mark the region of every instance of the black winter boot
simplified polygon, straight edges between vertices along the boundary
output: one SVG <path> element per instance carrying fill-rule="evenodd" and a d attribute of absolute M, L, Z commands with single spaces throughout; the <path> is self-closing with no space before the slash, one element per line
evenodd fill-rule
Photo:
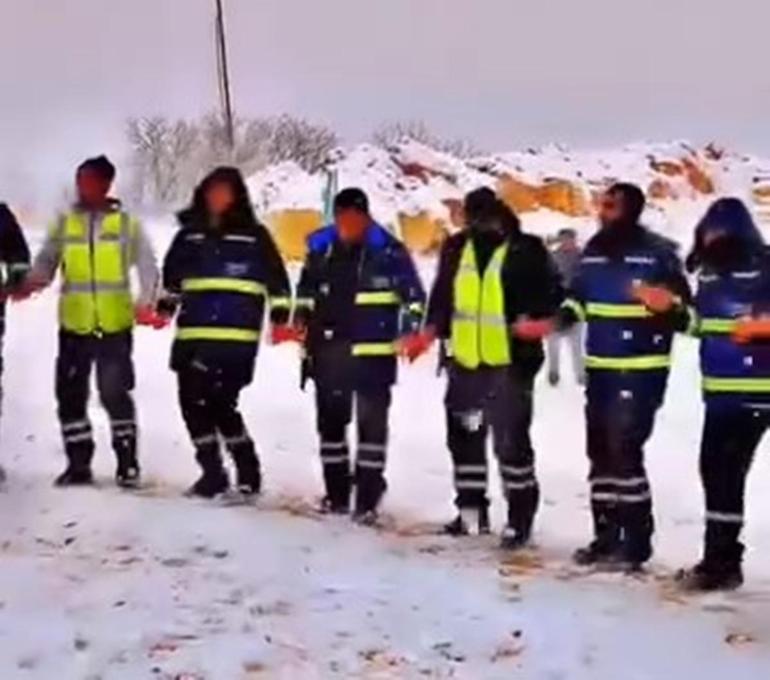
<path fill-rule="evenodd" d="M 94 484 L 94 478 L 90 467 L 86 467 L 69 464 L 63 473 L 57 477 L 54 484 L 58 487 L 85 486 L 90 486 Z"/>
<path fill-rule="evenodd" d="M 216 497 L 229 489 L 229 479 L 223 465 L 218 445 L 200 448 L 195 456 L 203 471 L 201 476 L 189 490 L 189 495 L 210 499 Z"/>
<path fill-rule="evenodd" d="M 236 466 L 237 482 L 237 489 L 239 493 L 248 496 L 258 495 L 261 491 L 262 485 L 262 479 L 259 461 L 252 443 L 240 449 L 233 451 L 233 458 Z"/>
<path fill-rule="evenodd" d="M 465 508 L 460 508 L 458 514 L 455 519 L 448 523 L 443 528 L 443 533 L 450 536 L 460 537 L 468 535 L 475 532 L 479 535 L 486 535 L 490 533 L 490 524 L 488 507 L 486 505 L 476 508 L 469 507 Z"/>
<path fill-rule="evenodd" d="M 600 511 L 594 508 L 594 526 L 595 538 L 588 546 L 576 550 L 573 556 L 573 561 L 580 566 L 592 566 L 604 564 L 612 564 L 620 561 L 621 543 L 621 530 L 612 511 L 604 509 Z"/>
<path fill-rule="evenodd" d="M 676 577 L 678 583 L 685 591 L 696 592 L 728 591 L 737 589 L 742 585 L 744 580 L 742 568 L 740 562 L 708 562 L 704 560 L 697 564 L 692 569 L 680 571 Z"/>

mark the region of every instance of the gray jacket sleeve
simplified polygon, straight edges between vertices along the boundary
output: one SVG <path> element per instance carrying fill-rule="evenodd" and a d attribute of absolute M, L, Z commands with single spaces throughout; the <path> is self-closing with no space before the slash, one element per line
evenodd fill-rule
<path fill-rule="evenodd" d="M 51 225 L 41 248 L 37 254 L 33 263 L 30 273 L 30 278 L 36 281 L 50 283 L 55 277 L 61 262 L 62 254 L 62 222 L 61 218 L 57 218 L 57 220 Z"/>
<path fill-rule="evenodd" d="M 142 305 L 153 305 L 157 299 L 160 277 L 159 269 L 153 247 L 141 223 L 135 219 L 133 228 L 134 240 L 132 247 L 132 265 L 136 267 L 140 285 L 140 289 L 137 304 Z"/>

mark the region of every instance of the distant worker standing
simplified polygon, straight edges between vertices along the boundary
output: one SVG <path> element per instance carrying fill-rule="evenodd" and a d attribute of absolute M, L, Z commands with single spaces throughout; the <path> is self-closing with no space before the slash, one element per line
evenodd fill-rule
<path fill-rule="evenodd" d="M 61 277 L 59 353 L 56 364 L 56 394 L 67 462 L 66 470 L 55 481 L 60 486 L 92 484 L 91 463 L 94 451 L 92 428 L 87 412 L 91 377 L 94 366 L 100 399 L 109 416 L 114 450 L 117 457 L 116 481 L 122 487 L 136 487 L 141 479 L 137 451 L 137 422 L 135 405 L 131 394 L 135 382 L 132 354 L 135 315 L 142 319 L 151 316 L 159 275 L 151 245 L 139 221 L 108 196 L 115 177 L 115 168 L 105 156 L 88 159 L 77 170 L 77 203 L 55 221 L 34 263 L 27 291 L 41 288 L 51 283 L 59 270 Z M 141 287 L 137 306 L 132 296 L 130 274 L 135 267 Z"/>
<path fill-rule="evenodd" d="M 530 429 L 533 413 L 533 382 L 544 360 L 541 338 L 547 334 L 563 296 L 559 278 L 542 240 L 522 232 L 518 218 L 490 189 L 480 189 L 467 195 L 464 206 L 467 229 L 445 241 L 440 258 L 439 270 L 431 293 L 425 333 L 430 338 L 439 338 L 447 345 L 449 378 L 446 399 L 448 445 L 453 459 L 458 517 L 445 528 L 450 535 L 489 532 L 487 440 L 491 430 L 507 504 L 507 522 L 502 535 L 502 546 L 513 550 L 528 545 L 540 499 Z"/>
<path fill-rule="evenodd" d="M 279 339 L 290 314 L 291 298 L 289 278 L 282 259 L 267 229 L 257 221 L 243 178 L 237 169 L 224 167 L 213 171 L 196 190 L 191 205 L 177 216 L 181 226 L 166 256 L 163 269 L 164 295 L 159 304 L 159 312 L 170 316 L 179 308 L 176 337 L 172 349 L 171 367 L 177 373 L 180 406 L 202 473 L 190 490 L 193 495 L 210 499 L 228 490 L 230 483 L 221 454 L 223 444 L 235 462 L 237 490 L 244 496 L 253 496 L 261 491 L 262 475 L 255 444 L 238 409 L 239 394 L 253 379 L 266 308 L 273 326 L 273 339 Z"/>
<path fill-rule="evenodd" d="M 759 444 L 770 426 L 770 254 L 748 210 L 740 200 L 727 198 L 715 201 L 697 227 L 693 251 L 688 258 L 688 267 L 698 273 L 698 288 L 695 299 L 694 331 L 701 339 L 700 355 L 706 411 L 701 443 L 700 468 L 705 495 L 706 527 L 702 560 L 692 569 L 679 575 L 684 588 L 698 591 L 725 590 L 739 587 L 743 581 L 742 561 L 745 548 L 739 539 L 744 525 L 746 480 Z"/>
<path fill-rule="evenodd" d="M 0 380 L 2 379 L 3 365 L 3 340 L 5 332 L 5 315 L 7 298 L 13 296 L 21 290 L 30 267 L 30 256 L 28 247 L 21 228 L 11 210 L 4 204 L 0 203 Z M 0 382 L 0 414 L 2 414 L 3 387 Z M 5 479 L 5 471 L 0 465 L 0 485 Z"/>
<path fill-rule="evenodd" d="M 586 395 L 587 449 L 590 465 L 591 504 L 595 537 L 589 546 L 576 552 L 575 561 L 582 565 L 603 565 L 636 572 L 651 557 L 653 528 L 652 497 L 644 460 L 644 447 L 653 430 L 656 414 L 663 402 L 669 373 L 674 332 L 687 326 L 690 293 L 679 259 L 669 243 L 639 224 L 645 204 L 644 192 L 634 185 L 616 184 L 603 197 L 599 215 L 601 228 L 586 245 L 576 277 L 562 309 L 562 329 L 584 320 L 587 325 L 586 349 L 587 385 Z"/>
<path fill-rule="evenodd" d="M 308 253 L 299 281 L 294 318 L 298 327 L 306 330 L 305 374 L 313 379 L 316 390 L 317 424 L 326 491 L 324 510 L 338 514 L 350 513 L 353 481 L 355 485 L 354 519 L 365 524 L 375 523 L 380 502 L 387 487 L 385 477 L 392 386 L 396 380 L 398 354 L 402 353 L 414 360 L 422 350 L 418 336 L 424 313 L 425 293 L 410 255 L 404 245 L 371 218 L 367 196 L 359 188 L 349 188 L 339 193 L 334 200 L 334 223 L 312 234 L 308 240 Z M 354 413 L 357 421 L 357 457 L 352 467 L 347 430 Z"/>
<path fill-rule="evenodd" d="M 553 386 L 559 385 L 561 377 L 561 353 L 562 345 L 566 342 L 570 350 L 571 360 L 576 382 L 580 385 L 585 384 L 585 373 L 583 355 L 584 323 L 577 323 L 569 328 L 562 331 L 557 330 L 549 336 L 546 343 L 548 367 L 548 381 Z M 576 230 L 566 227 L 558 232 L 556 244 L 552 252 L 552 256 L 565 286 L 570 286 L 579 268 L 581 255 L 581 250 L 578 243 Z"/>

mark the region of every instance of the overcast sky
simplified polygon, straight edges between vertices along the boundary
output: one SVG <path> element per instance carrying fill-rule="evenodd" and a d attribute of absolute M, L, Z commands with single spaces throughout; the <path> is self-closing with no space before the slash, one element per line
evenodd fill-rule
<path fill-rule="evenodd" d="M 243 114 L 295 113 L 329 122 L 351 142 L 362 138 L 383 119 L 422 118 L 442 134 L 472 137 L 482 146 L 497 150 L 555 141 L 584 146 L 609 145 L 642 139 L 714 138 L 748 151 L 770 153 L 770 1 L 758 0 L 226 0 L 236 107 Z M 213 45 L 213 0 L 0 0 L 0 195 L 17 194 L 39 183 L 49 187 L 68 178 L 71 164 L 84 155 L 104 150 L 120 154 L 123 122 L 127 116 L 158 113 L 190 114 L 210 109 L 217 103 Z"/>

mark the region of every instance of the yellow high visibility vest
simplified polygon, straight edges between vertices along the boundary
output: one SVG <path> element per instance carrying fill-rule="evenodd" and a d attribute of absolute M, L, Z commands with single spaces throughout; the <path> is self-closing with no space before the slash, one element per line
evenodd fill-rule
<path fill-rule="evenodd" d="M 57 227 L 62 246 L 62 292 L 60 302 L 60 324 L 66 331 L 84 335 L 98 332 L 115 333 L 132 329 L 134 322 L 134 312 L 129 273 L 131 261 L 131 249 L 135 236 L 136 223 L 126 213 L 116 212 L 106 214 L 94 228 L 91 235 L 87 215 L 76 211 L 62 217 Z"/>
<path fill-rule="evenodd" d="M 460 366 L 470 369 L 476 369 L 482 364 L 490 366 L 504 366 L 511 364 L 510 332 L 506 319 L 504 294 L 501 273 L 508 250 L 507 243 L 499 247 L 494 253 L 481 279 L 473 243 L 470 239 L 464 249 L 454 283 L 454 310 L 452 324 L 452 352 L 454 359 Z"/>

